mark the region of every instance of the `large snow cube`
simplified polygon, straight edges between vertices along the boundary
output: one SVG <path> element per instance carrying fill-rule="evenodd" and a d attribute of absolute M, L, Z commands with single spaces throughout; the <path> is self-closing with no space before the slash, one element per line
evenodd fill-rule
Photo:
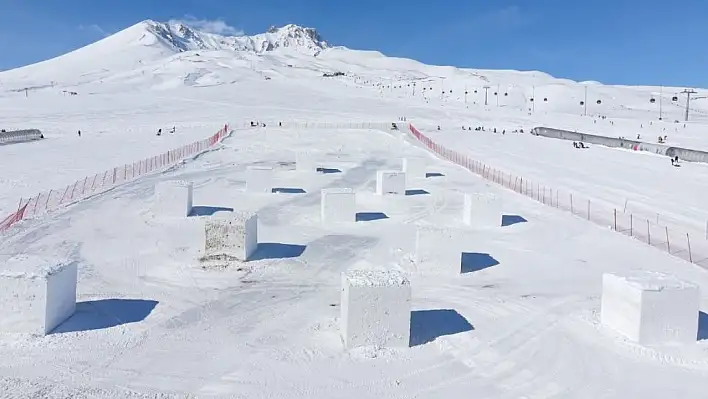
<path fill-rule="evenodd" d="M 412 157 L 408 157 L 403 159 L 402 167 L 402 171 L 406 173 L 406 178 L 410 181 L 421 178 L 426 178 L 427 162 L 425 158 Z"/>
<path fill-rule="evenodd" d="M 622 275 L 605 273 L 603 277 L 601 308 L 601 322 L 606 326 L 621 333 L 633 341 L 644 345 L 660 344 L 672 342 L 685 343 L 695 342 L 697 338 L 699 310 L 699 289 L 696 285 L 680 280 L 673 276 L 656 272 L 636 271 Z"/>
<path fill-rule="evenodd" d="M 248 192 L 261 193 L 271 193 L 273 186 L 272 182 L 273 178 L 273 167 L 253 166 L 247 167 L 246 176 L 246 189 Z"/>
<path fill-rule="evenodd" d="M 469 245 L 470 237 L 462 235 L 458 232 L 448 229 L 431 226 L 416 226 L 414 241 L 414 247 L 413 258 L 419 271 L 426 273 L 437 273 L 451 275 L 461 274 L 462 270 L 462 255 L 465 244 Z M 444 246 L 439 245 L 444 242 Z"/>
<path fill-rule="evenodd" d="M 356 202 L 354 189 L 349 188 L 330 188 L 321 190 L 321 220 L 324 222 L 356 222 Z"/>
<path fill-rule="evenodd" d="M 463 222 L 467 225 L 477 228 L 501 227 L 502 218 L 501 201 L 494 195 L 490 193 L 465 193 L 464 197 Z"/>
<path fill-rule="evenodd" d="M 318 167 L 318 163 L 314 156 L 314 154 L 310 152 L 297 152 L 296 155 L 296 171 L 301 172 L 316 172 Z"/>
<path fill-rule="evenodd" d="M 0 272 L 0 300 L 4 307 L 3 315 L 0 319 L 0 332 L 45 335 L 51 332 L 55 328 L 74 314 L 76 303 L 77 279 L 77 263 L 64 263 L 32 257 L 17 257 L 9 260 L 6 264 L 5 270 Z"/>
<path fill-rule="evenodd" d="M 382 170 L 377 172 L 377 179 L 376 194 L 379 195 L 391 194 L 398 195 L 405 195 L 406 191 L 406 173 L 399 171 L 390 171 Z"/>
<path fill-rule="evenodd" d="M 341 313 L 341 329 L 345 347 L 350 348 L 365 346 L 392 347 L 409 347 L 410 331 L 411 293 L 410 281 L 400 272 L 396 271 L 364 270 L 351 270 L 342 274 Z"/>
<path fill-rule="evenodd" d="M 216 258 L 225 257 L 229 259 L 244 261 L 249 260 L 252 254 L 256 251 L 258 243 L 257 232 L 257 223 L 258 219 L 257 214 L 249 212 L 236 212 L 225 216 L 208 219 L 205 223 L 205 257 L 210 258 Z"/>
<path fill-rule="evenodd" d="M 155 186 L 155 190 L 153 206 L 153 213 L 159 216 L 168 217 L 188 217 L 192 211 L 193 205 L 193 184 L 190 182 L 178 180 L 176 181 L 166 181 L 158 182 Z"/>

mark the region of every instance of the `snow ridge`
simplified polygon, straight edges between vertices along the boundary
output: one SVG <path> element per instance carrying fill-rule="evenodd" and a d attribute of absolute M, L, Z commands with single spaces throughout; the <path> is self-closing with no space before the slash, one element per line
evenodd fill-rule
<path fill-rule="evenodd" d="M 154 35 L 165 44 L 178 52 L 198 50 L 228 50 L 253 52 L 260 54 L 282 48 L 290 48 L 302 53 L 317 56 L 321 51 L 331 46 L 327 43 L 314 28 L 309 28 L 291 24 L 280 27 L 271 26 L 267 32 L 250 36 L 224 36 L 200 31 L 181 22 L 169 22 L 165 23 L 148 20 L 141 23 L 146 30 Z"/>

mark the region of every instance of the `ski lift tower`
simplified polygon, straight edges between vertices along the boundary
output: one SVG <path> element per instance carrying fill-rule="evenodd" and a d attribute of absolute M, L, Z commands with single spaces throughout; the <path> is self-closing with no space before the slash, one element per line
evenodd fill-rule
<path fill-rule="evenodd" d="M 681 94 L 686 94 L 687 98 L 686 97 L 685 117 L 685 121 L 688 121 L 689 117 L 689 108 L 690 104 L 691 94 L 697 94 L 697 92 L 693 90 L 685 89 L 687 90 L 682 91 Z"/>
<path fill-rule="evenodd" d="M 485 106 L 489 105 L 488 104 L 488 91 L 490 87 L 491 86 L 486 85 L 482 87 L 485 89 Z"/>
<path fill-rule="evenodd" d="M 685 121 L 689 121 L 689 112 L 690 106 L 691 94 L 697 94 L 697 92 L 693 90 L 691 90 L 687 89 L 679 93 L 681 94 L 686 94 L 687 98 L 686 97 L 685 116 Z M 708 98 L 708 96 L 702 96 L 698 97 L 694 97 L 693 99 L 703 99 Z"/>

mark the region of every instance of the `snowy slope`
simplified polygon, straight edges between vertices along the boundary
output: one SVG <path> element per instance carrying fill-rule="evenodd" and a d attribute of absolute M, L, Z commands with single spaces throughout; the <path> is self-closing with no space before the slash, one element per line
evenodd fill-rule
<path fill-rule="evenodd" d="M 693 345 L 651 348 L 634 345 L 598 324 L 601 273 L 642 269 L 670 272 L 708 289 L 707 271 L 638 242 L 501 189 L 384 131 L 308 128 L 304 122 L 396 121 L 403 115 L 441 143 L 499 168 L 607 203 L 664 213 L 679 225 L 699 233 L 702 226 L 705 166 L 695 164 L 675 169 L 663 158 L 596 147 L 579 154 L 569 143 L 525 135 L 462 131 L 462 125 L 511 130 L 541 125 L 627 137 L 668 135 L 670 142 L 708 148 L 705 130 L 706 99 L 693 101 L 694 119 L 683 128 L 681 101 L 671 100 L 683 88 L 621 87 L 588 82 L 588 115 L 608 115 L 608 120 L 582 115 L 585 85 L 536 72 L 478 70 L 426 65 L 373 52 L 333 47 L 294 25 L 251 37 L 229 39 L 148 20 L 94 44 L 59 58 L 0 74 L 0 128 L 41 127 L 48 138 L 40 142 L 0 147 L 0 215 L 14 210 L 19 199 L 211 135 L 226 122 L 266 121 L 267 129 L 239 129 L 216 150 L 161 175 L 152 175 L 39 219 L 22 222 L 0 241 L 0 259 L 20 253 L 70 258 L 80 263 L 78 314 L 47 338 L 0 335 L 0 391 L 21 397 L 137 398 L 152 397 L 345 398 L 379 397 L 402 398 L 478 397 L 483 398 L 704 398 L 708 366 L 708 318 L 702 313 L 700 340 Z M 405 270 L 413 281 L 413 348 L 344 350 L 339 335 L 339 272 L 358 265 Z M 149 210 L 155 182 L 183 178 L 195 182 L 195 204 L 206 212 L 226 213 L 228 208 L 260 212 L 260 254 L 241 270 L 203 270 L 198 260 L 203 249 L 201 216 L 179 223 L 156 221 Z M 427 156 L 430 172 L 441 174 L 415 183 L 424 194 L 384 200 L 373 195 L 376 169 L 400 168 L 402 156 Z M 492 191 L 502 198 L 504 214 L 520 223 L 485 232 L 468 230 L 460 223 L 463 191 Z M 369 217 L 349 227 L 325 227 L 319 224 L 319 190 L 328 186 L 357 188 L 357 211 Z M 276 185 L 305 193 L 264 195 L 243 193 L 246 166 L 269 165 L 276 169 Z M 292 170 L 296 151 L 313 151 L 322 165 L 336 173 L 306 175 Z M 464 275 L 445 275 L 440 261 L 460 252 L 478 254 Z M 428 227 L 422 259 L 412 262 L 416 226 Z M 658 122 L 658 93 L 662 91 L 665 122 Z M 303 122 L 293 129 L 277 129 L 278 121 Z M 174 127 L 175 135 L 154 136 L 157 129 Z M 488 106 L 484 105 L 484 85 L 489 85 Z M 708 311 L 708 300 L 702 295 L 701 310 Z M 345 76 L 324 77 L 338 71 Z"/>

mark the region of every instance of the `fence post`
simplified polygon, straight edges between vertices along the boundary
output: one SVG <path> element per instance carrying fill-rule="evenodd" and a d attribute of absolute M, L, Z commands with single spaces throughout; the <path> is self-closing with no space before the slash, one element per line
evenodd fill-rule
<path fill-rule="evenodd" d="M 667 251 L 670 255 L 671 254 L 670 249 L 670 244 L 668 231 L 668 227 L 666 226 L 665 225 L 665 230 L 667 242 Z"/>
<path fill-rule="evenodd" d="M 41 193 L 37 195 L 37 199 L 36 199 L 34 207 L 32 213 L 33 215 L 36 214 L 38 203 L 41 197 Z"/>
<path fill-rule="evenodd" d="M 87 177 L 85 177 L 82 190 L 82 194 L 81 194 L 82 196 L 85 195 L 87 179 L 88 179 L 88 175 Z"/>
<path fill-rule="evenodd" d="M 67 193 L 69 189 L 70 185 L 67 185 L 64 193 L 61 198 L 59 202 L 59 204 L 62 204 Z"/>
<path fill-rule="evenodd" d="M 537 201 L 540 201 L 540 185 L 538 182 L 537 184 L 536 197 Z"/>
<path fill-rule="evenodd" d="M 559 190 L 556 190 L 556 208 L 559 208 Z"/>
<path fill-rule="evenodd" d="M 633 214 L 630 214 L 630 236 L 633 237 Z"/>
<path fill-rule="evenodd" d="M 650 228 L 650 223 L 648 219 L 647 220 L 647 230 L 648 244 L 651 245 Z"/>
<path fill-rule="evenodd" d="M 690 242 L 690 238 L 689 233 L 686 233 L 687 239 L 688 250 L 689 256 L 689 260 L 692 264 L 693 263 L 691 247 Z"/>
<path fill-rule="evenodd" d="M 570 197 L 570 203 L 571 213 L 574 213 L 573 201 L 573 197 L 571 192 Z"/>
<path fill-rule="evenodd" d="M 617 211 L 615 207 L 614 212 L 614 230 L 617 231 Z"/>
<path fill-rule="evenodd" d="M 97 178 L 98 174 L 96 174 L 95 173 L 94 178 L 92 182 L 91 188 L 91 192 L 93 192 L 95 189 L 95 185 Z"/>
<path fill-rule="evenodd" d="M 78 181 L 76 181 L 73 186 L 72 189 L 71 193 L 70 198 L 73 202 L 74 199 L 74 195 L 76 187 L 78 183 Z"/>
<path fill-rule="evenodd" d="M 45 210 L 48 209 L 48 204 L 50 200 L 52 192 L 54 191 L 50 189 L 49 193 L 48 194 L 47 199 L 45 203 Z"/>
<path fill-rule="evenodd" d="M 587 218 L 589 221 L 590 219 L 590 206 L 591 202 L 588 198 Z"/>

